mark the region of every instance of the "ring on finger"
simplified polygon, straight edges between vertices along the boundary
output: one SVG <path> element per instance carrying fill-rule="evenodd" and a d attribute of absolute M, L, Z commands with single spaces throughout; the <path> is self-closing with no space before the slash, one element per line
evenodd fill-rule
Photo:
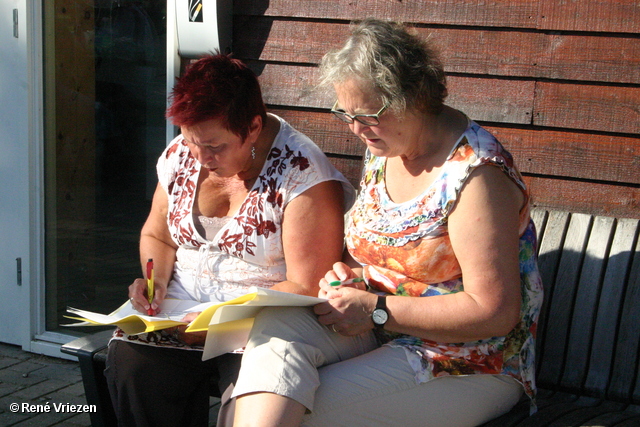
<path fill-rule="evenodd" d="M 331 327 L 332 331 L 336 333 L 338 333 L 338 331 L 336 329 L 335 324 L 332 324 Z"/>

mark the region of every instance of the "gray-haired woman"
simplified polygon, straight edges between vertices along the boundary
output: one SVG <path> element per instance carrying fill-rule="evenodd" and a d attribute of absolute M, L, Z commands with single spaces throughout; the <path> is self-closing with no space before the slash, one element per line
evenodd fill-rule
<path fill-rule="evenodd" d="M 326 55 L 322 62 L 323 82 L 333 85 L 338 97 L 332 110 L 367 147 L 359 197 L 350 213 L 346 236 L 349 258 L 335 265 L 320 282 L 320 294 L 329 300 L 309 310 L 265 310 L 255 323 L 234 393 L 237 398 L 235 426 L 302 425 L 333 426 L 419 425 L 476 426 L 509 410 L 525 394 L 535 409 L 534 356 L 535 329 L 542 300 L 542 286 L 536 260 L 536 233 L 529 214 L 529 194 L 510 155 L 492 135 L 459 111 L 444 104 L 447 91 L 443 68 L 429 43 L 401 25 L 372 19 L 359 23 L 343 48 Z M 361 276 L 365 281 L 349 282 Z"/>

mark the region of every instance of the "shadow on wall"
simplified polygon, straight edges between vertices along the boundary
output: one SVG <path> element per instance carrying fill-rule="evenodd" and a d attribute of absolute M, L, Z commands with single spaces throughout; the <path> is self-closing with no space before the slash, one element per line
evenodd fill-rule
<path fill-rule="evenodd" d="M 259 16 L 264 15 L 265 11 L 269 8 L 269 0 L 251 0 L 250 2 L 244 1 L 234 1 L 234 13 L 233 32 L 232 39 L 234 42 L 233 50 L 236 57 L 244 61 L 254 72 L 257 76 L 261 75 L 264 69 L 264 64 L 256 61 L 260 58 L 271 31 L 272 19 L 267 19 L 261 20 L 256 33 L 255 22 L 255 16 Z M 254 26 L 252 33 L 252 37 L 250 42 L 244 41 L 243 32 L 249 25 Z M 238 40 L 242 46 L 241 52 L 238 51 L 235 44 Z M 243 13 L 247 13 L 246 8 L 250 8 L 249 15 L 243 15 Z"/>

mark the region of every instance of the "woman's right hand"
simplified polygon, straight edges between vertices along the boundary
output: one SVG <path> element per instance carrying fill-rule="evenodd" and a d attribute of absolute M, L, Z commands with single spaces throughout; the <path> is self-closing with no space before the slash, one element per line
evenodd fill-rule
<path fill-rule="evenodd" d="M 173 242 L 167 225 L 168 199 L 167 193 L 159 183 L 155 191 L 150 212 L 140 234 L 140 252 L 141 272 L 146 271 L 147 261 L 151 259 L 155 260 L 153 273 L 154 281 L 154 299 L 149 305 L 147 290 L 147 280 L 143 278 L 136 279 L 129 287 L 129 297 L 134 309 L 145 314 L 150 312 L 154 315 L 158 313 L 160 303 L 165 299 L 168 284 L 171 279 L 176 258 L 177 245 Z"/>
<path fill-rule="evenodd" d="M 331 290 L 337 288 L 330 285 L 331 282 L 338 281 L 343 282 L 350 279 L 356 278 L 360 276 L 357 271 L 356 271 L 343 262 L 337 262 L 333 265 L 333 269 L 327 272 L 324 278 L 321 279 L 319 284 L 320 288 L 318 296 L 321 298 L 330 298 Z M 351 287 L 362 290 L 366 290 L 366 285 L 362 282 L 358 282 L 346 285 L 340 285 L 340 287 Z"/>
<path fill-rule="evenodd" d="M 348 336 L 354 336 L 366 332 L 374 327 L 369 314 L 375 306 L 377 297 L 373 294 L 366 292 L 366 283 L 358 282 L 336 286 L 331 286 L 331 282 L 338 281 L 342 282 L 359 277 L 360 269 L 353 269 L 343 262 L 333 264 L 333 269 L 325 274 L 325 278 L 321 279 L 319 296 L 328 300 L 313 307 L 320 323 L 328 327 L 335 332 Z"/>
<path fill-rule="evenodd" d="M 152 315 L 157 315 L 160 303 L 164 300 L 166 293 L 164 287 L 160 286 L 156 283 L 154 290 L 154 298 L 151 304 L 149 305 L 147 289 L 148 291 L 147 280 L 143 278 L 137 278 L 129 287 L 129 299 L 134 309 L 146 315 L 149 314 L 149 309 L 152 309 Z"/>

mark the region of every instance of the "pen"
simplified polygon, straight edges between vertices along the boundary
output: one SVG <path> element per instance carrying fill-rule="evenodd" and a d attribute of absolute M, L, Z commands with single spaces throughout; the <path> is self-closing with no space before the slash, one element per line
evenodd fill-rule
<path fill-rule="evenodd" d="M 148 301 L 150 305 L 154 298 L 154 276 L 153 259 L 148 259 L 147 266 L 146 264 L 147 280 Z M 155 314 L 153 309 L 151 307 L 147 310 L 147 314 L 151 316 Z"/>
<path fill-rule="evenodd" d="M 347 285 L 364 281 L 364 277 L 358 277 L 344 281 L 338 281 L 340 280 L 329 282 L 330 286 L 336 286 Z"/>

